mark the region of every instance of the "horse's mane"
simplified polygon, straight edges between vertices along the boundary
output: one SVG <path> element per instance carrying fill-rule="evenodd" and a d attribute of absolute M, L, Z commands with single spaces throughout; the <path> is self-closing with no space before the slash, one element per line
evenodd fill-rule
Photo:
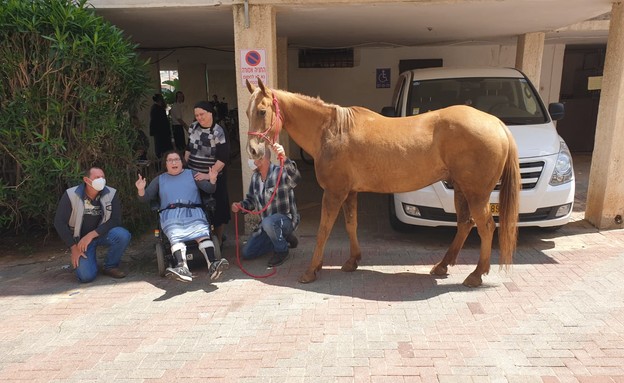
<path fill-rule="evenodd" d="M 330 126 L 329 128 L 334 129 L 337 134 L 340 134 L 351 130 L 353 126 L 354 116 L 353 108 L 349 107 L 344 107 L 323 101 L 320 97 L 313 97 L 297 93 L 287 92 L 290 96 L 301 99 L 318 106 L 324 108 L 334 109 L 336 112 L 336 117 L 334 122 L 334 126 Z"/>

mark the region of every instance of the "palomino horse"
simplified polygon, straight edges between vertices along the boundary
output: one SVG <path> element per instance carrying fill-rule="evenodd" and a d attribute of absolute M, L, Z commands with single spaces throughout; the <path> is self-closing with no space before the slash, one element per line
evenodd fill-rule
<path fill-rule="evenodd" d="M 318 183 L 324 189 L 321 218 L 314 255 L 308 268 L 299 281 L 303 283 L 313 282 L 322 266 L 324 248 L 340 208 L 342 207 L 350 242 L 350 257 L 342 267 L 343 271 L 355 271 L 362 256 L 357 236 L 357 192 L 395 193 L 412 191 L 442 180 L 449 180 L 454 186 L 454 201 L 457 214 L 457 233 L 443 259 L 432 268 L 431 274 L 445 275 L 449 265 L 454 265 L 459 252 L 475 223 L 481 240 L 480 256 L 476 269 L 465 279 L 464 285 L 474 287 L 481 285 L 483 275 L 489 272 L 493 235 L 496 226 L 490 211 L 489 198 L 498 181 L 501 180 L 499 228 L 500 265 L 510 265 L 516 244 L 520 179 L 517 147 L 509 129 L 497 118 L 468 106 L 455 106 L 407 118 L 388 118 L 362 107 L 343 107 L 325 103 L 321 100 L 281 90 L 268 89 L 259 80 L 257 87 L 246 81 L 251 96 L 247 112 L 249 123 L 248 155 L 255 159 L 262 157 L 265 149 L 265 140 L 277 139 L 280 128 L 285 129 L 293 140 L 314 158 L 315 171 Z"/>

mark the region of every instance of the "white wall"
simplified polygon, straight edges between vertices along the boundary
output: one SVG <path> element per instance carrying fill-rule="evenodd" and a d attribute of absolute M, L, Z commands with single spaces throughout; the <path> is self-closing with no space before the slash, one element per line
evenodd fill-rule
<path fill-rule="evenodd" d="M 288 49 L 288 90 L 320 98 L 327 102 L 338 104 L 344 106 L 363 106 L 378 112 L 391 102 L 393 88 L 377 89 L 375 79 L 377 68 L 390 68 L 392 87 L 397 79 L 399 61 L 403 59 L 421 59 L 442 58 L 444 66 L 478 66 L 511 67 L 515 65 L 516 45 L 481 45 L 479 46 L 454 46 L 379 48 L 357 48 L 355 52 L 356 65 L 352 68 L 330 68 L 326 69 L 306 68 L 298 68 L 298 49 Z M 179 51 L 167 59 L 168 64 L 161 64 L 161 69 L 178 69 L 188 103 L 193 104 L 208 90 L 204 98 L 210 100 L 214 93 L 226 98 L 230 108 L 235 107 L 236 95 L 234 53 L 213 52 L 206 50 Z M 545 103 L 558 101 L 565 45 L 546 44 L 544 48 L 540 85 L 536 84 Z M 202 71 L 193 71 L 189 73 L 184 70 L 184 63 L 205 66 L 209 83 L 206 87 L 206 74 Z"/>
<path fill-rule="evenodd" d="M 184 117 L 188 124 L 193 120 L 193 105 L 199 101 L 212 101 L 212 94 L 218 94 L 220 102 L 224 97 L 230 109 L 236 108 L 236 78 L 233 52 L 219 51 L 192 48 L 194 49 L 179 49 L 174 52 L 165 54 L 154 52 L 147 52 L 143 55 L 151 58 L 151 70 L 178 70 L 181 89 L 187 98 L 183 110 Z"/>
<path fill-rule="evenodd" d="M 209 96 L 208 100 L 212 101 L 214 93 L 218 95 L 219 101 L 223 102 L 225 97 L 225 102 L 228 103 L 228 108 L 231 109 L 237 107 L 236 80 L 236 75 L 234 67 L 229 69 L 208 70 L 208 90 Z"/>
<path fill-rule="evenodd" d="M 398 75 L 399 61 L 405 59 L 443 59 L 443 66 L 478 66 L 511 67 L 515 65 L 516 47 L 511 45 L 489 45 L 485 46 L 452 46 L 403 48 L 364 48 L 356 49 L 356 66 L 352 68 L 332 68 L 326 69 L 298 68 L 298 49 L 289 49 L 289 91 L 320 97 L 327 102 L 345 106 L 363 106 L 378 112 L 384 107 L 391 104 L 393 88 L 377 89 L 375 78 L 377 68 L 391 68 L 391 82 L 393 87 Z M 540 88 L 540 92 L 546 103 L 558 100 L 564 46 L 546 45 L 544 51 Z"/>

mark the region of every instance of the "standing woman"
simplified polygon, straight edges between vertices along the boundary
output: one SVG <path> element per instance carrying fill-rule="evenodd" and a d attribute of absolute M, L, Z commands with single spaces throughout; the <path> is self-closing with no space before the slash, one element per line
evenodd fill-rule
<path fill-rule="evenodd" d="M 157 159 L 157 167 L 159 167 L 163 153 L 173 149 L 171 138 L 171 130 L 169 120 L 166 111 L 166 103 L 161 93 L 156 93 L 152 98 L 154 102 L 150 111 L 150 135 L 154 137 L 155 154 Z"/>
<path fill-rule="evenodd" d="M 196 120 L 189 128 L 189 140 L 185 154 L 185 159 L 190 169 L 197 171 L 194 178 L 199 181 L 206 179 L 211 168 L 218 173 L 216 188 L 214 194 L 216 205 L 214 216 L 212 221 L 220 246 L 223 242 L 223 226 L 231 220 L 227 186 L 226 163 L 229 158 L 229 146 L 224 129 L 219 125 L 215 123 L 214 117 L 216 112 L 213 106 L 205 101 L 200 101 L 194 107 L 194 115 Z"/>

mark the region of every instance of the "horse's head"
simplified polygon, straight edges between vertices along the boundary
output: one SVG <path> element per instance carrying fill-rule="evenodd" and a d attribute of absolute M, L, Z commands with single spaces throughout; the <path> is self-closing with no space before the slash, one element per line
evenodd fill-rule
<path fill-rule="evenodd" d="M 267 144 L 271 145 L 278 140 L 281 118 L 277 101 L 272 90 L 268 88 L 258 79 L 258 86 L 256 87 L 247 80 L 246 85 L 251 94 L 249 105 L 246 112 L 249 122 L 247 152 L 251 159 L 256 159 L 262 158 Z"/>

